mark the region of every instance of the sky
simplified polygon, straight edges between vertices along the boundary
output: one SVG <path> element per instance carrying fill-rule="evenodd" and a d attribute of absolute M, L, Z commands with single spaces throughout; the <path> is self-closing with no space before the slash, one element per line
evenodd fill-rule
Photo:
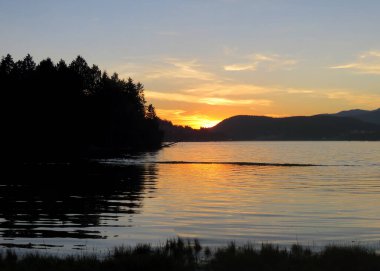
<path fill-rule="evenodd" d="M 376 0 L 167 0 L 102 0 L 0 0 L 0 57 L 10 53 L 15 60 L 22 59 L 29 52 L 37 62 L 48 57 L 57 62 L 61 58 L 70 63 L 77 55 L 83 56 L 90 65 L 95 64 L 109 73 L 117 72 L 122 79 L 130 77 L 144 84 L 146 99 L 155 106 L 159 116 L 181 125 L 188 125 L 194 128 L 209 127 L 224 119 L 234 115 L 263 115 L 276 117 L 330 113 L 357 108 L 373 110 L 380 107 L 380 1 Z"/>

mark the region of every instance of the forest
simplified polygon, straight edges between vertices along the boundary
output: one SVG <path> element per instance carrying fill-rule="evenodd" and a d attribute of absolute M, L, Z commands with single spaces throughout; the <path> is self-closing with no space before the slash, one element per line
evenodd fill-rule
<path fill-rule="evenodd" d="M 21 60 L 15 61 L 9 54 L 1 58 L 0 69 L 0 75 L 2 132 L 3 136 L 2 145 L 3 154 L 14 161 L 38 161 L 63 160 L 136 151 L 154 150 L 161 146 L 163 133 L 159 128 L 158 119 L 153 105 L 147 103 L 144 97 L 144 86 L 138 82 L 134 82 L 131 78 L 123 81 L 116 72 L 110 76 L 95 65 L 90 67 L 84 58 L 79 56 L 68 64 L 62 59 L 56 64 L 48 57 L 37 64 L 29 54 Z"/>

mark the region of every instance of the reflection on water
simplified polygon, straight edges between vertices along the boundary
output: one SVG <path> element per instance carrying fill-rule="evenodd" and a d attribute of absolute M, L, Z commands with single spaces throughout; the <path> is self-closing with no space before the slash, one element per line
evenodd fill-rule
<path fill-rule="evenodd" d="M 14 172 L 13 176 L 3 179 L 0 189 L 0 236 L 5 240 L 12 240 L 16 238 L 64 238 L 91 239 L 108 238 L 105 234 L 97 230 L 88 230 L 95 227 L 110 227 L 121 217 L 139 213 L 143 205 L 143 200 L 146 195 L 154 192 L 156 170 L 155 165 L 138 166 L 126 166 L 122 167 L 90 163 L 81 165 L 63 164 L 25 165 Z"/>
<path fill-rule="evenodd" d="M 51 165 L 28 166 L 21 170 L 15 170 L 11 180 L 1 178 L 0 195 L 0 243 L 4 247 L 16 244 L 22 247 L 35 247 L 28 243 L 61 246 L 71 251 L 71 248 L 94 247 L 103 251 L 118 245 L 146 242 L 157 244 L 171 237 L 199 238 L 203 244 L 214 246 L 234 240 L 238 243 L 253 242 L 271 242 L 287 245 L 297 242 L 308 245 L 317 246 L 333 243 L 373 245 L 380 246 L 380 142 L 211 142 L 207 143 L 182 143 L 153 154 L 143 154 L 121 159 L 98 160 L 96 164 L 90 163 L 85 166 L 59 164 Z"/>

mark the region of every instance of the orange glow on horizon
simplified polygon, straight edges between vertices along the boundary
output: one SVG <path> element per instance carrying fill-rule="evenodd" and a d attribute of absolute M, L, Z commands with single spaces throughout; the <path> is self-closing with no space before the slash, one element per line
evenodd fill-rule
<path fill-rule="evenodd" d="M 216 125 L 221 121 L 219 120 L 203 120 L 202 122 L 201 120 L 199 126 L 205 128 L 210 128 Z"/>
<path fill-rule="evenodd" d="M 184 121 L 178 121 L 176 120 L 172 121 L 174 125 L 188 126 L 194 129 L 206 128 L 210 128 L 218 124 L 221 120 L 216 120 L 205 118 L 204 119 L 195 117 L 194 119 L 188 119 Z"/>
<path fill-rule="evenodd" d="M 206 114 L 196 113 L 189 113 L 184 110 L 176 109 L 157 109 L 158 116 L 163 119 L 170 121 L 175 125 L 188 126 L 194 129 L 209 128 L 214 126 L 225 118 L 217 118 L 210 116 Z"/>

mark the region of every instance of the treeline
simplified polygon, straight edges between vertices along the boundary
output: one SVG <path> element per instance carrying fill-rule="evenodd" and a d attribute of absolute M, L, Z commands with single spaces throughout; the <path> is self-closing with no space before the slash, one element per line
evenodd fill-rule
<path fill-rule="evenodd" d="M 0 83 L 2 107 L 2 132 L 5 138 L 2 142 L 2 149 L 15 159 L 29 160 L 62 159 L 84 157 L 96 154 L 106 154 L 137 150 L 149 150 L 157 148 L 161 145 L 163 134 L 159 129 L 157 117 L 153 105 L 147 105 L 144 96 L 144 86 L 140 83 L 136 83 L 130 78 L 126 80 L 120 79 L 116 73 L 111 76 L 94 64 L 91 68 L 80 55 L 68 65 L 61 59 L 56 65 L 49 57 L 36 64 L 30 54 L 21 60 L 15 62 L 10 54 L 2 58 L 0 65 Z"/>

